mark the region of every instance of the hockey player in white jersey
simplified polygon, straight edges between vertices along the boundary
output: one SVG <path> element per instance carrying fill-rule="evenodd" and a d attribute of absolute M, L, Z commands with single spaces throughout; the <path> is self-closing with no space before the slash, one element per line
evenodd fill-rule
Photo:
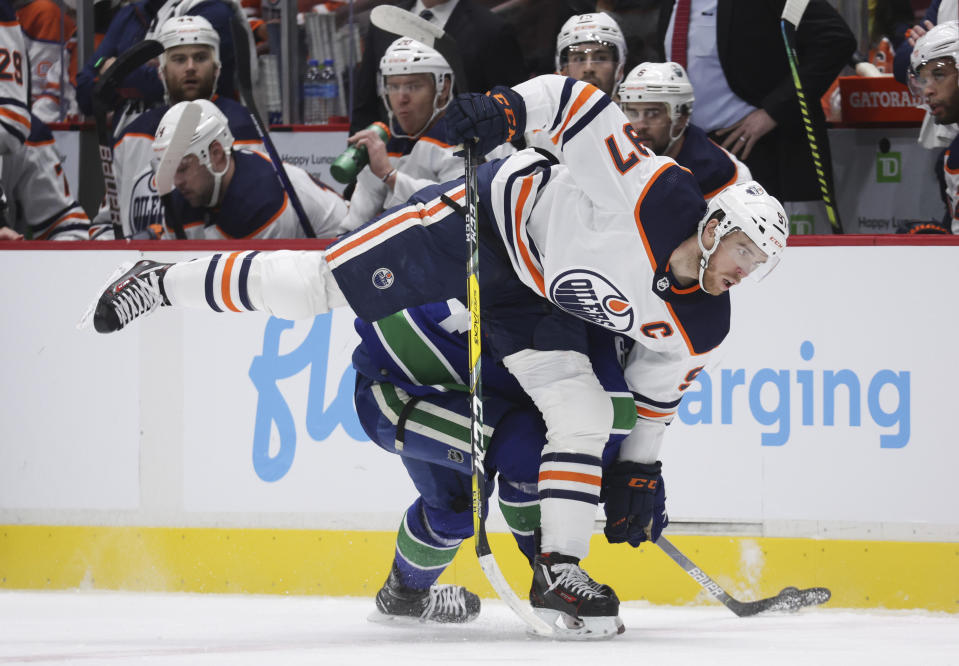
<path fill-rule="evenodd" d="M 409 38 L 402 38 L 392 42 L 379 64 L 378 93 L 388 113 L 390 138 L 385 143 L 373 129 L 363 129 L 349 138 L 351 144 L 363 146 L 368 150 L 369 163 L 358 175 L 345 228 L 351 230 L 365 223 L 388 208 L 404 202 L 416 191 L 428 185 L 457 178 L 462 169 L 462 160 L 454 154 L 455 148 L 446 143 L 446 128 L 443 114 L 452 97 L 454 78 L 450 66 L 437 51 Z"/>
<path fill-rule="evenodd" d="M 0 74 L 0 157 L 23 145 L 30 133 L 29 101 L 27 93 L 29 76 L 28 61 L 21 30 L 12 5 L 9 0 L 0 0 L 0 48 L 7 64 Z"/>
<path fill-rule="evenodd" d="M 541 456 L 538 488 L 543 532 L 529 599 L 536 611 L 551 619 L 563 616 L 588 638 L 610 636 L 622 630 L 618 598 L 609 586 L 596 583 L 578 564 L 587 551 L 601 488 L 605 483 L 608 540 L 636 545 L 657 536 L 665 518 L 656 506 L 663 479 L 658 458 L 663 434 L 685 392 L 729 330 L 729 290 L 747 276 L 763 277 L 778 261 L 787 241 L 787 221 L 781 205 L 755 182 L 734 185 L 714 197 L 707 208 L 694 176 L 669 158 L 652 155 L 643 145 L 618 106 L 591 84 L 549 74 L 509 88 L 458 96 L 446 114 L 453 137 L 477 141 L 480 154 L 530 128 L 544 129 L 565 160 L 560 165 L 531 149 L 478 167 L 481 288 L 483 294 L 484 344 L 517 380 L 544 417 L 548 439 Z M 324 252 L 222 255 L 171 265 L 145 261 L 121 270 L 88 312 L 97 331 L 112 332 L 162 305 L 269 312 L 281 318 L 302 319 L 348 303 L 363 320 L 374 322 L 406 307 L 458 298 L 465 300 L 464 186 L 462 179 L 418 191 L 405 206 L 395 208 L 334 243 Z M 586 356 L 587 325 L 593 324 L 635 339 L 626 375 L 638 418 L 604 483 L 600 457 L 614 416 L 611 405 Z"/>
<path fill-rule="evenodd" d="M 721 190 L 735 183 L 751 180 L 751 174 L 747 166 L 730 153 L 711 140 L 702 129 L 689 123 L 695 98 L 693 88 L 683 67 L 675 62 L 657 63 L 645 62 L 632 69 L 619 88 L 619 103 L 643 145 L 658 155 L 665 155 L 692 171 L 698 182 L 704 198 L 708 201 Z"/>
<path fill-rule="evenodd" d="M 66 175 L 57 152 L 52 132 L 46 124 L 31 114 L 31 132 L 25 144 L 2 157 L 0 175 L 0 181 L 8 199 L 7 225 L 34 240 L 89 240 L 90 220 L 71 193 Z"/>
<path fill-rule="evenodd" d="M 944 126 L 959 122 L 959 35 L 959 21 L 947 21 L 932 28 L 917 40 L 911 55 L 909 75 L 909 86 L 914 96 L 918 98 L 936 125 Z M 939 178 L 947 206 L 946 218 L 941 229 L 936 223 L 925 223 L 911 226 L 910 233 L 952 231 L 953 235 L 959 233 L 959 136 L 944 150 Z"/>
<path fill-rule="evenodd" d="M 126 236 L 156 237 L 154 229 L 163 228 L 164 212 L 154 179 L 152 164 L 153 154 L 152 143 L 161 120 L 171 105 L 184 101 L 210 99 L 226 116 L 236 149 L 263 150 L 263 146 L 248 110 L 238 101 L 214 93 L 221 71 L 219 34 L 203 16 L 185 15 L 171 17 L 158 30 L 156 38 L 165 48 L 159 59 L 158 73 L 165 92 L 165 104 L 145 111 L 120 130 L 114 141 L 113 169 L 117 182 L 121 222 Z M 95 218 L 91 234 L 95 239 L 112 239 L 114 231 L 109 210 L 105 205 Z"/>
<path fill-rule="evenodd" d="M 169 109 L 161 120 L 152 145 L 158 184 L 161 170 L 167 163 L 174 189 L 169 213 L 175 220 L 167 220 L 163 237 L 174 237 L 176 224 L 181 224 L 187 238 L 304 238 L 306 234 L 288 193 L 282 185 L 268 156 L 259 152 L 235 151 L 233 138 L 226 117 L 213 102 L 204 99 L 191 102 L 180 102 Z M 323 238 L 337 235 L 347 211 L 345 202 L 336 192 L 319 184 L 308 174 L 296 166 L 284 164 L 286 171 L 316 236 Z M 199 121 L 192 131 L 179 128 L 183 114 L 188 105 L 200 106 Z M 187 147 L 177 146 L 173 141 L 178 129 L 192 137 Z"/>

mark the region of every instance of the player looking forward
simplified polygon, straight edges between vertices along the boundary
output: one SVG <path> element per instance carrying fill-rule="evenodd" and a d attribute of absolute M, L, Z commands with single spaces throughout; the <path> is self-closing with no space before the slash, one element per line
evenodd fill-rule
<path fill-rule="evenodd" d="M 488 95 L 468 94 L 457 97 L 446 114 L 454 138 L 475 140 L 480 154 L 528 129 L 544 129 L 565 159 L 562 165 L 531 149 L 478 168 L 480 254 L 484 347 L 509 370 L 542 414 L 548 435 L 541 455 L 538 486 L 542 533 L 530 595 L 533 608 L 547 616 L 563 615 L 593 638 L 620 632 L 619 599 L 609 586 L 596 583 L 578 564 L 587 550 L 603 480 L 601 457 L 614 417 L 612 406 L 588 359 L 587 325 L 595 325 L 635 339 L 625 376 L 639 417 L 607 476 L 607 538 L 636 545 L 655 534 L 662 477 L 658 456 L 666 426 L 672 420 L 682 396 L 729 331 L 729 290 L 747 276 L 762 277 L 776 265 L 787 242 L 787 221 L 781 205 L 754 181 L 731 186 L 705 204 L 694 176 L 671 159 L 649 153 L 617 105 L 593 85 L 547 74 L 511 88 L 497 87 Z M 404 308 L 456 298 L 465 301 L 464 185 L 461 179 L 419 190 L 405 206 L 394 208 L 320 252 L 239 253 L 174 264 L 145 261 L 122 269 L 90 310 L 95 328 L 102 332 L 114 331 L 162 305 L 268 312 L 289 319 L 309 317 L 348 303 L 360 318 L 373 323 Z"/>
<path fill-rule="evenodd" d="M 683 67 L 675 62 L 659 63 L 646 62 L 639 65 L 629 73 L 619 88 L 619 103 L 643 145 L 657 154 L 673 158 L 679 164 L 691 170 L 696 178 L 703 196 L 707 201 L 724 188 L 735 183 L 751 180 L 750 170 L 731 153 L 712 141 L 702 129 L 690 123 L 694 100 L 694 91 Z"/>

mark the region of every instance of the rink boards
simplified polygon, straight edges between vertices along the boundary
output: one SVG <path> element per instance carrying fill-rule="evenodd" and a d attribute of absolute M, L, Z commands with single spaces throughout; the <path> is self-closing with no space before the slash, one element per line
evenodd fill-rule
<path fill-rule="evenodd" d="M 144 324 L 110 337 L 75 330 L 72 325 L 117 261 L 139 257 L 140 251 L 55 251 L 39 244 L 34 252 L 0 249 L 0 298 L 7 314 L 0 351 L 5 375 L 0 401 L 0 587 L 133 589 L 348 595 L 372 595 L 386 576 L 399 519 L 414 495 L 399 460 L 367 442 L 352 412 L 352 321 L 347 311 L 293 324 L 264 316 L 162 311 Z M 878 246 L 860 236 L 852 246 L 796 248 L 762 286 L 744 285 L 734 296 L 733 335 L 720 363 L 691 388 L 668 435 L 662 456 L 674 541 L 712 577 L 743 598 L 775 593 L 786 585 L 831 587 L 835 606 L 957 610 L 959 529 L 952 386 L 959 363 L 949 340 L 959 324 L 954 301 L 959 246 Z M 701 599 L 700 588 L 655 548 L 611 547 L 597 534 L 587 566 L 596 577 L 615 586 L 621 598 L 680 604 Z M 528 569 L 505 534 L 493 534 L 494 552 L 520 594 L 528 584 Z M 467 543 L 444 578 L 490 593 Z M 210 252 L 193 246 L 187 253 L 153 253 L 166 261 Z M 502 530 L 502 519 L 494 514 L 490 528 Z"/>

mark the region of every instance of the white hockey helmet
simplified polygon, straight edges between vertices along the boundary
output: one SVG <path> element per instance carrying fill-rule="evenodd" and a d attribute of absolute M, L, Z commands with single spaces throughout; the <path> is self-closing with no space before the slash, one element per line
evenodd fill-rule
<path fill-rule="evenodd" d="M 757 281 L 762 280 L 779 262 L 788 240 L 789 228 L 788 218 L 782 205 L 776 198 L 768 194 L 758 182 L 751 180 L 726 187 L 710 200 L 706 213 L 699 224 L 697 238 L 702 257 L 700 261 L 699 282 L 704 291 L 703 276 L 711 256 L 717 249 L 722 238 L 734 230 L 742 230 L 766 257 L 766 261 L 748 274 Z M 702 237 L 705 224 L 716 217 L 719 221 L 714 242 L 710 249 L 705 248 Z"/>
<path fill-rule="evenodd" d="M 220 43 L 219 35 L 207 19 L 197 15 L 173 16 L 165 21 L 156 34 L 156 40 L 160 42 L 164 48 L 164 53 L 160 55 L 160 67 L 165 63 L 165 52 L 172 47 L 196 44 L 210 46 L 213 50 L 213 59 L 216 64 L 220 65 L 219 51 Z"/>
<path fill-rule="evenodd" d="M 618 87 L 623 78 L 627 52 L 627 48 L 625 38 L 619 26 L 613 18 L 604 12 L 575 15 L 569 18 L 562 27 L 557 37 L 555 60 L 556 71 L 560 72 L 567 62 L 569 48 L 576 44 L 593 42 L 602 44 L 614 48 L 617 64 L 617 69 L 614 90 Z"/>
<path fill-rule="evenodd" d="M 619 87 L 620 104 L 658 102 L 666 104 L 667 111 L 674 125 L 684 115 L 691 114 L 695 98 L 692 85 L 684 69 L 680 64 L 673 62 L 659 63 L 645 62 L 632 69 Z"/>
<path fill-rule="evenodd" d="M 917 40 L 910 57 L 910 66 L 908 74 L 908 80 L 910 91 L 920 98 L 924 97 L 923 91 L 933 68 L 923 67 L 930 62 L 937 66 L 941 66 L 947 63 L 943 58 L 951 58 L 953 63 L 959 66 L 959 22 L 954 20 L 941 23 L 932 28 Z"/>
<path fill-rule="evenodd" d="M 213 166 L 210 157 L 210 145 L 215 141 L 219 143 L 226 153 L 230 154 L 235 141 L 225 115 L 211 100 L 200 99 L 189 102 L 180 102 L 171 107 L 163 116 L 156 131 L 154 140 L 152 144 L 154 169 L 157 173 L 158 190 L 162 190 L 160 170 L 167 164 L 174 171 L 179 165 L 182 159 L 188 155 L 196 155 L 201 165 L 207 168 L 214 177 L 214 188 L 209 205 L 215 205 L 218 201 L 222 178 L 229 167 L 229 163 L 218 173 Z M 190 104 L 199 106 L 198 118 L 189 139 L 173 145 L 181 119 Z"/>
<path fill-rule="evenodd" d="M 386 90 L 386 77 L 398 75 L 425 74 L 432 75 L 435 87 L 433 111 L 429 121 L 412 138 L 418 137 L 451 102 L 455 77 L 449 64 L 438 51 L 406 36 L 393 42 L 387 49 L 380 61 L 378 81 L 378 93 L 386 107 L 389 116 L 391 131 L 393 130 L 393 114 Z M 450 80 L 450 92 L 444 104 L 439 104 L 443 89 L 444 77 Z M 408 137 L 411 135 L 393 134 L 397 137 Z"/>

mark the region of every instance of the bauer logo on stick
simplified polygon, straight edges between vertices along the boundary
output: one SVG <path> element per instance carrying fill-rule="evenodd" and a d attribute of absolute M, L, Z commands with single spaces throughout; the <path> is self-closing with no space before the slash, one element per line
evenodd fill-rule
<path fill-rule="evenodd" d="M 550 298 L 563 309 L 573 315 L 612 330 L 621 331 L 629 331 L 632 327 L 634 319 L 634 310 L 624 295 L 606 278 L 592 271 L 580 269 L 573 269 L 560 274 L 552 283 L 550 289 Z"/>

